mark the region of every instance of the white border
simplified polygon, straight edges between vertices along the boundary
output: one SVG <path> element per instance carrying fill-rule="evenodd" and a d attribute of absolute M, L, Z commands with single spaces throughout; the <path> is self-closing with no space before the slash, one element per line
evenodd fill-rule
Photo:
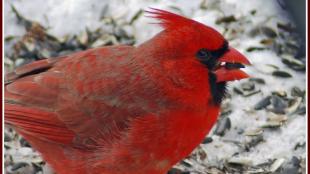
<path fill-rule="evenodd" d="M 3 151 L 2 156 L 2 173 L 5 174 L 5 170 L 4 161 L 5 161 L 4 156 L 4 150 L 5 152 L 4 145 L 4 0 L 2 0 L 2 63 L 1 61 L 2 65 L 2 92 L 1 90 L 2 94 L 2 119 L 1 117 L 2 121 L 2 153 Z"/>
<path fill-rule="evenodd" d="M 309 53 L 308 46 L 308 0 L 305 0 L 306 4 L 306 22 L 305 20 L 306 26 L 306 36 L 305 40 L 306 50 L 306 56 L 305 60 L 306 60 L 306 92 L 306 116 L 305 114 L 306 120 L 306 173 L 308 173 L 308 149 L 309 145 L 307 144 L 309 143 L 308 136 L 309 127 L 308 122 L 308 112 L 309 114 L 308 107 L 308 101 L 309 103 L 308 96 L 309 93 L 308 88 L 308 74 L 309 70 L 308 63 L 309 62 L 308 58 Z"/>

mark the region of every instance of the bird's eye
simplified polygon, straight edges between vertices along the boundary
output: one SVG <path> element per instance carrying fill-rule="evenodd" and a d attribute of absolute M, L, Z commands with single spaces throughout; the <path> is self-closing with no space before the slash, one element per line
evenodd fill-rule
<path fill-rule="evenodd" d="M 212 55 L 212 52 L 204 48 L 201 49 L 197 51 L 199 52 L 196 53 L 196 57 L 198 58 L 200 62 L 207 66 L 209 70 L 211 70 L 215 67 L 217 62 L 216 58 Z"/>
<path fill-rule="evenodd" d="M 210 51 L 206 50 L 208 49 L 203 48 L 197 51 L 199 52 L 196 53 L 196 57 L 205 61 L 210 59 L 212 55 L 211 55 Z"/>

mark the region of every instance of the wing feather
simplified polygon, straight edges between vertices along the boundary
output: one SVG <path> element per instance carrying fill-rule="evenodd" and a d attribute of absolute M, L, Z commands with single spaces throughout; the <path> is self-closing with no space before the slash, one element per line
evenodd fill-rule
<path fill-rule="evenodd" d="M 114 139 L 119 137 L 121 130 L 125 129 L 129 120 L 140 115 L 143 113 L 139 107 L 135 107 L 132 100 L 126 96 L 127 91 L 124 88 L 131 72 L 125 68 L 127 64 L 133 47 L 127 46 L 121 46 L 115 47 L 111 47 L 99 48 L 82 52 L 52 60 L 42 60 L 19 68 L 6 76 L 7 82 L 5 88 L 5 121 L 19 130 L 32 136 L 41 137 L 46 140 L 65 144 L 72 143 L 78 146 L 92 148 L 104 144 L 110 143 Z M 118 61 L 128 61 L 123 63 Z"/>

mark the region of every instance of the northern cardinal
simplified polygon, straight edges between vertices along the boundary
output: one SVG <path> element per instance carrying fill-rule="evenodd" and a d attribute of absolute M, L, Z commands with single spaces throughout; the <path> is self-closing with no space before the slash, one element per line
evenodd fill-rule
<path fill-rule="evenodd" d="M 10 125 L 26 139 L 36 149 L 58 174 L 164 174 L 176 163 L 191 153 L 194 148 L 201 142 L 215 123 L 219 114 L 221 102 L 225 95 L 227 81 L 238 80 L 249 76 L 239 69 L 250 63 L 243 55 L 229 45 L 222 35 L 212 28 L 190 19 L 160 9 L 153 9 L 148 12 L 158 20 L 163 30 L 151 39 L 136 47 L 123 45 L 95 48 L 61 57 L 45 59 L 25 65 L 6 75 L 5 94 L 5 122 Z"/>

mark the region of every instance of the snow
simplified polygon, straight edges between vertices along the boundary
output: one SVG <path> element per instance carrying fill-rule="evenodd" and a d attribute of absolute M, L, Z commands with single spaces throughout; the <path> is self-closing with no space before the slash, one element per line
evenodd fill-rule
<path fill-rule="evenodd" d="M 77 34 L 83 31 L 87 27 L 91 29 L 95 29 L 104 25 L 99 20 L 102 9 L 107 5 L 109 6 L 107 14 L 116 18 L 129 20 L 135 15 L 138 10 L 152 7 L 164 9 L 176 12 L 192 18 L 215 28 L 221 32 L 225 31 L 223 27 L 215 23 L 216 19 L 220 17 L 232 15 L 239 17 L 249 16 L 251 11 L 256 9 L 257 13 L 249 19 L 251 22 L 246 30 L 254 26 L 258 26 L 263 24 L 275 28 L 277 21 L 288 22 L 291 17 L 279 7 L 277 1 L 265 0 L 248 1 L 232 0 L 225 0 L 221 1 L 209 0 L 206 1 L 207 5 L 213 5 L 213 8 L 209 7 L 205 10 L 199 8 L 201 1 L 170 0 L 172 1 L 156 0 L 67 0 L 34 0 L 30 1 L 20 0 L 13 0 L 11 1 L 4 1 L 4 32 L 5 36 L 12 35 L 22 35 L 25 30 L 21 27 L 16 25 L 16 19 L 10 8 L 10 4 L 14 4 L 21 14 L 28 18 L 39 22 L 45 26 L 49 26 L 49 32 L 57 36 L 63 36 L 67 34 Z M 232 87 L 240 85 L 241 82 L 235 82 L 230 84 L 230 89 L 232 96 L 231 104 L 233 109 L 233 113 L 229 115 L 232 123 L 232 129 L 226 133 L 224 137 L 219 137 L 213 134 L 213 142 L 202 146 L 208 155 L 207 163 L 215 164 L 220 160 L 229 158 L 235 153 L 240 151 L 239 147 L 224 140 L 229 139 L 243 141 L 244 137 L 236 133 L 238 128 L 247 129 L 259 127 L 266 119 L 269 113 L 265 110 L 250 112 L 245 112 L 252 108 L 260 99 L 268 95 L 273 91 L 280 90 L 290 91 L 293 86 L 297 86 L 303 90 L 306 90 L 306 77 L 304 72 L 297 72 L 288 68 L 282 63 L 280 58 L 271 50 L 248 52 L 244 51 L 250 46 L 261 46 L 259 42 L 263 37 L 259 36 L 253 38 L 243 34 L 234 38 L 230 41 L 231 45 L 247 56 L 253 64 L 245 69 L 252 77 L 261 77 L 265 79 L 266 85 L 258 85 L 262 92 L 256 95 L 245 98 L 232 92 Z M 307 118 L 304 116 L 295 116 L 278 130 L 264 132 L 264 141 L 249 151 L 240 153 L 239 156 L 251 159 L 254 164 L 264 163 L 269 159 L 282 158 L 289 159 L 293 156 L 299 156 L 306 157 L 305 149 L 294 151 L 294 146 L 299 142 L 305 141 L 306 137 Z M 137 44 L 144 42 L 155 34 L 161 30 L 157 25 L 149 24 L 154 20 L 141 16 L 133 25 L 133 29 L 129 29 L 134 33 L 137 39 Z M 289 79 L 282 79 L 260 72 L 266 64 L 276 65 L 281 69 L 290 73 L 293 77 Z M 240 25 L 235 27 L 240 30 Z M 248 26 L 243 23 L 242 26 Z"/>

